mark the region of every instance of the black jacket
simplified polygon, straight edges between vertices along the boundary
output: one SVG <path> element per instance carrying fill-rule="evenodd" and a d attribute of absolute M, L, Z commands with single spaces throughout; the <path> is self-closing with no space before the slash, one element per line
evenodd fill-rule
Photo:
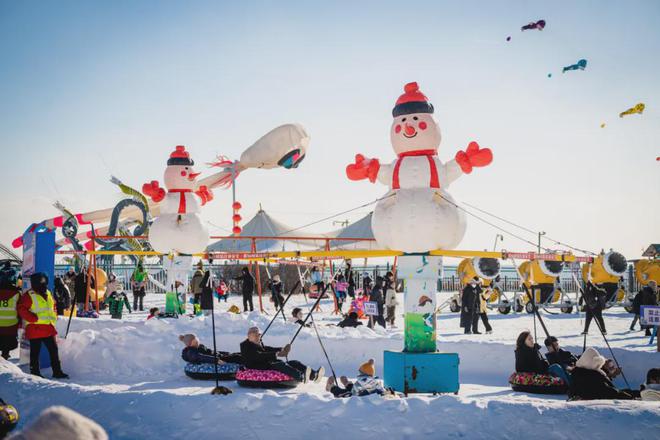
<path fill-rule="evenodd" d="M 568 366 L 574 366 L 577 361 L 577 357 L 575 357 L 571 352 L 560 349 L 556 352 L 548 352 L 546 355 L 547 362 L 551 365 L 554 364 L 558 364 L 565 368 Z"/>
<path fill-rule="evenodd" d="M 58 313 L 60 313 L 65 309 L 69 308 L 71 301 L 70 293 L 67 287 L 61 279 L 59 281 L 55 281 L 54 290 L 54 300 L 55 300 Z"/>
<path fill-rule="evenodd" d="M 342 328 L 349 327 L 353 327 L 353 328 L 364 324 L 357 319 L 353 319 L 352 320 L 350 316 L 347 316 L 347 317 L 336 325 Z"/>
<path fill-rule="evenodd" d="M 182 352 L 181 356 L 186 362 L 198 364 L 203 363 L 207 363 L 211 364 L 215 363 L 214 351 L 201 344 L 197 347 L 185 347 Z M 232 353 L 220 351 L 216 351 L 217 357 L 221 361 L 242 364 L 242 356 L 238 353 Z"/>
<path fill-rule="evenodd" d="M 75 282 L 75 303 L 84 303 L 86 299 L 87 293 L 87 275 L 84 270 L 76 275 Z M 90 282 L 90 288 L 94 288 L 95 286 L 93 277 L 91 277 Z"/>
<path fill-rule="evenodd" d="M 210 272 L 206 271 L 201 281 L 201 285 L 200 308 L 203 310 L 213 310 L 213 289 L 210 285 L 209 280 L 210 276 Z"/>
<path fill-rule="evenodd" d="M 269 284 L 269 289 L 271 290 L 271 294 L 273 298 L 278 297 L 278 299 L 282 299 L 282 295 L 283 285 L 281 281 L 280 282 L 270 281 Z"/>
<path fill-rule="evenodd" d="M 633 301 L 633 309 L 635 314 L 641 314 L 641 306 L 646 305 L 657 305 L 657 296 L 649 286 L 646 286 L 638 292 Z"/>
<path fill-rule="evenodd" d="M 473 287 L 469 284 L 464 287 L 462 294 L 461 305 L 460 327 L 465 328 L 471 328 L 472 326 L 474 315 L 478 313 L 479 298 L 481 293 L 481 287 L 477 285 Z"/>
<path fill-rule="evenodd" d="M 240 343 L 241 354 L 243 358 L 244 364 L 248 369 L 257 369 L 262 370 L 269 369 L 271 364 L 277 361 L 276 353 L 280 351 L 282 347 L 274 347 L 264 346 L 263 343 L 257 344 L 253 343 L 247 339 Z"/>
<path fill-rule="evenodd" d="M 525 345 L 522 347 L 515 350 L 515 366 L 516 372 L 525 372 L 541 374 L 547 374 L 549 364 L 543 357 L 539 350 L 540 346 L 536 343 L 534 348 L 530 348 Z"/>
<path fill-rule="evenodd" d="M 240 276 L 234 279 L 242 281 L 242 295 L 252 295 L 254 291 L 255 285 L 255 281 L 253 276 L 249 273 L 244 273 Z"/>
<path fill-rule="evenodd" d="M 583 400 L 604 399 L 617 399 L 632 400 L 633 396 L 623 391 L 619 390 L 612 384 L 611 380 L 599 371 L 577 367 L 572 371 L 572 383 L 570 391 L 570 395 Z"/>

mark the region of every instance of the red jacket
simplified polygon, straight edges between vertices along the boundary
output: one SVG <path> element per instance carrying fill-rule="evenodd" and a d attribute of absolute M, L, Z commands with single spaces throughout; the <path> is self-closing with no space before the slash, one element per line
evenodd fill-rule
<path fill-rule="evenodd" d="M 26 325 L 25 336 L 28 339 L 46 338 L 57 335 L 57 332 L 55 326 L 48 324 L 29 324 L 31 325 Z M 18 304 L 18 313 L 21 318 L 29 323 L 38 321 L 37 315 L 31 312 L 30 309 L 32 305 L 32 299 L 28 293 L 24 293 L 21 297 Z M 45 299 L 47 295 L 37 293 Z M 54 309 L 56 313 L 55 301 L 54 303 Z"/>
<path fill-rule="evenodd" d="M 0 327 L 0 335 L 9 336 L 14 336 L 17 334 L 20 322 L 20 319 L 18 323 L 14 326 L 4 327 Z M 18 293 L 20 296 L 20 291 L 13 289 L 0 289 L 0 301 L 6 300 L 10 299 L 13 295 Z"/>

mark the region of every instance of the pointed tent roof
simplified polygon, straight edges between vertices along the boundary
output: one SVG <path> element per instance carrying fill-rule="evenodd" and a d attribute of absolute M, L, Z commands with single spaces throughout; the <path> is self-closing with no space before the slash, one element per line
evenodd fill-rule
<path fill-rule="evenodd" d="M 371 225 L 373 211 L 364 217 L 340 230 L 335 236 L 338 238 L 352 238 L 375 239 Z M 330 249 L 352 249 L 371 249 L 375 247 L 375 242 L 371 241 L 356 241 L 330 240 Z"/>
<path fill-rule="evenodd" d="M 252 237 L 252 236 L 273 237 L 308 237 L 319 236 L 319 234 L 312 234 L 296 231 L 291 227 L 275 219 L 260 208 L 253 218 L 248 221 L 242 228 L 241 236 Z M 256 241 L 256 250 L 259 252 L 276 251 L 299 250 L 308 250 L 317 249 L 320 243 L 314 241 L 306 240 L 261 239 Z M 251 240 L 244 240 L 227 238 L 218 241 L 206 247 L 208 252 L 251 252 Z"/>
<path fill-rule="evenodd" d="M 642 255 L 646 257 L 655 257 L 660 256 L 660 244 L 651 244 L 644 252 Z"/>

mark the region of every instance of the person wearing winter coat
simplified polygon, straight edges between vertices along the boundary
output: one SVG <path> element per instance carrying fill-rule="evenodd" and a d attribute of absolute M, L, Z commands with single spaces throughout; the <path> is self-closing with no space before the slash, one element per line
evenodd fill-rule
<path fill-rule="evenodd" d="M 21 294 L 20 289 L 16 286 L 17 280 L 16 271 L 7 264 L 0 273 L 0 353 L 3 359 L 9 359 L 11 351 L 18 347 L 17 335 L 20 322 L 17 307 Z"/>
<path fill-rule="evenodd" d="M 646 384 L 642 388 L 640 392 L 640 396 L 643 401 L 660 401 L 660 368 L 651 368 L 647 373 Z"/>
<path fill-rule="evenodd" d="M 62 278 L 58 276 L 54 281 L 54 298 L 56 303 L 57 313 L 59 315 L 64 315 L 64 310 L 68 309 L 71 303 L 71 298 L 69 290 Z"/>
<path fill-rule="evenodd" d="M 395 286 L 395 281 L 393 272 L 387 272 L 385 280 L 385 305 L 387 313 L 386 321 L 391 325 L 389 326 L 394 326 L 395 322 L 396 312 L 396 307 L 398 304 Z"/>
<path fill-rule="evenodd" d="M 348 284 L 347 293 L 351 298 L 351 299 L 355 299 L 355 289 L 356 285 L 353 272 L 352 265 L 352 260 L 345 260 L 346 267 L 344 272 L 344 276 L 345 280 Z"/>
<path fill-rule="evenodd" d="M 344 319 L 337 324 L 337 326 L 342 327 L 340 328 L 350 327 L 354 328 L 358 326 L 363 325 L 363 323 L 359 321 L 357 312 L 350 312 Z"/>
<path fill-rule="evenodd" d="M 208 348 L 201 344 L 199 340 L 195 334 L 185 334 L 183 335 L 179 335 L 179 339 L 185 346 L 181 354 L 182 359 L 187 362 L 195 364 L 212 364 L 216 363 L 216 358 L 218 364 L 230 363 L 243 364 L 243 359 L 240 353 L 232 353 L 221 351 L 216 351 L 214 356 L 213 350 Z"/>
<path fill-rule="evenodd" d="M 384 280 L 382 276 L 377 276 L 374 286 L 371 291 L 370 296 L 370 302 L 376 302 L 377 306 L 378 315 L 373 317 L 374 321 L 380 325 L 384 328 L 386 327 L 386 324 L 384 316 L 384 307 L 385 303 L 384 292 Z"/>
<path fill-rule="evenodd" d="M 546 357 L 547 360 L 550 365 L 554 364 L 558 364 L 568 372 L 570 372 L 574 368 L 578 358 L 570 352 L 560 348 L 557 337 L 550 336 L 545 339 L 544 344 L 547 350 Z"/>
<path fill-rule="evenodd" d="M 70 293 L 70 295 L 73 295 L 75 291 L 75 285 L 76 273 L 72 267 L 69 267 L 67 271 L 63 276 L 63 280 L 68 289 Z"/>
<path fill-rule="evenodd" d="M 284 298 L 282 294 L 283 290 L 283 286 L 280 275 L 276 274 L 268 283 L 268 287 L 271 292 L 271 297 L 276 310 L 277 312 L 282 307 L 284 302 Z"/>
<path fill-rule="evenodd" d="M 244 267 L 240 276 L 233 279 L 242 282 L 242 292 L 244 312 L 248 312 L 248 305 L 249 307 L 249 311 L 254 311 L 253 303 L 253 299 L 252 299 L 255 286 L 255 281 L 253 277 L 250 273 L 248 268 Z"/>
<path fill-rule="evenodd" d="M 43 273 L 36 273 L 30 276 L 31 290 L 22 295 L 18 304 L 18 314 L 26 323 L 25 336 L 30 342 L 30 370 L 31 374 L 42 377 L 39 364 L 39 355 L 42 344 L 46 346 L 49 353 L 54 378 L 68 379 L 68 376 L 62 370 L 59 358 L 57 343 L 55 337 L 57 333 L 55 326 L 57 319 L 55 302 L 51 293 L 48 289 L 48 276 Z"/>
<path fill-rule="evenodd" d="M 521 373 L 525 372 L 530 373 L 543 374 L 547 374 L 549 365 L 540 352 L 540 346 L 534 342 L 531 332 L 527 331 L 523 331 L 519 335 L 516 342 L 515 357 L 515 368 L 516 372 Z"/>
<path fill-rule="evenodd" d="M 87 290 L 88 278 L 89 280 L 89 288 L 94 290 L 95 286 L 95 282 L 93 274 L 88 274 L 84 267 L 75 277 L 75 302 L 77 306 L 79 313 L 82 313 L 85 307 L 85 303 L 87 299 Z"/>
<path fill-rule="evenodd" d="M 216 288 L 216 292 L 219 300 L 224 300 L 225 304 L 227 302 L 229 294 L 229 289 L 225 281 L 221 278 L 218 283 Z"/>
<path fill-rule="evenodd" d="M 487 335 L 492 333 L 492 327 L 489 322 L 487 313 L 488 309 L 487 303 L 489 298 L 491 294 L 491 289 L 483 290 L 479 293 L 479 312 L 478 314 L 481 320 L 484 325 Z"/>
<path fill-rule="evenodd" d="M 104 301 L 104 304 L 108 305 L 110 314 L 112 319 L 122 319 L 124 305 L 131 314 L 132 312 L 130 303 L 119 282 L 114 274 L 110 274 L 107 290 L 109 293 Z"/>
<path fill-rule="evenodd" d="M 337 278 L 335 285 L 335 292 L 337 307 L 340 313 L 342 312 L 343 305 L 346 300 L 347 296 L 347 292 L 349 285 L 346 281 L 346 277 L 341 273 Z"/>
<path fill-rule="evenodd" d="M 478 284 L 478 278 L 476 277 L 465 286 L 462 292 L 460 325 L 464 330 L 464 334 L 481 334 L 478 330 L 478 324 L 479 316 L 478 311 L 479 303 L 479 299 L 481 292 L 481 288 Z"/>
<path fill-rule="evenodd" d="M 134 271 L 131 276 L 131 280 L 133 292 L 133 310 L 138 310 L 143 311 L 143 304 L 144 298 L 146 294 L 146 286 L 148 278 L 148 272 L 144 269 L 142 261 L 139 261 Z"/>
<path fill-rule="evenodd" d="M 635 315 L 629 329 L 634 332 L 634 327 L 636 323 L 640 318 L 641 310 L 641 306 L 653 306 L 658 305 L 657 298 L 657 283 L 653 280 L 652 280 L 638 292 L 633 301 L 633 312 Z M 640 325 L 641 329 L 645 330 L 646 336 L 650 336 L 652 326 L 644 325 Z"/>
<path fill-rule="evenodd" d="M 603 289 L 589 282 L 588 282 L 584 293 L 585 305 L 585 326 L 582 334 L 584 335 L 588 334 L 590 324 L 593 319 L 596 319 L 597 324 L 605 335 L 607 334 L 604 320 L 602 314 L 602 312 L 605 307 L 607 300 L 607 292 Z"/>
<path fill-rule="evenodd" d="M 292 310 L 292 319 L 294 323 L 300 325 L 304 325 L 305 327 L 309 327 L 312 325 L 309 323 L 305 323 L 304 320 L 302 309 L 301 309 L 297 307 Z"/>
<path fill-rule="evenodd" d="M 326 390 L 332 393 L 334 397 L 339 398 L 357 396 L 361 397 L 373 394 L 384 395 L 386 391 L 381 380 L 375 374 L 375 363 L 373 359 L 370 359 L 359 367 L 357 379 L 353 382 L 349 381 L 345 375 L 340 377 L 343 388 L 336 385 L 334 376 L 329 377 L 326 386 Z"/>
<path fill-rule="evenodd" d="M 588 347 L 577 361 L 576 366 L 572 373 L 572 382 L 570 390 L 570 395 L 572 399 L 583 400 L 608 399 L 618 399 L 629 400 L 633 399 L 633 394 L 616 388 L 607 373 L 603 368 L 606 364 L 606 359 L 598 353 L 598 351 L 592 347 Z"/>
<path fill-rule="evenodd" d="M 214 308 L 213 289 L 211 280 L 212 276 L 208 269 L 204 274 L 201 283 L 202 288 L 199 301 L 199 307 L 203 312 L 205 316 L 210 316 Z"/>
<path fill-rule="evenodd" d="M 197 309 L 198 308 L 201 300 L 202 291 L 203 287 L 203 279 L 205 274 L 203 264 L 201 260 L 197 263 L 197 268 L 192 276 L 190 288 L 193 295 L 193 303 Z"/>
<path fill-rule="evenodd" d="M 321 295 L 324 290 L 323 276 L 322 273 L 317 266 L 313 266 L 310 272 L 310 281 L 312 285 L 316 287 L 318 295 Z"/>
<path fill-rule="evenodd" d="M 290 376 L 299 382 L 304 382 L 313 381 L 318 382 L 323 378 L 324 372 L 324 367 L 314 370 L 298 361 L 294 360 L 290 360 L 286 362 L 277 360 L 278 357 L 287 357 L 291 348 L 290 343 L 283 347 L 273 347 L 265 346 L 261 340 L 261 333 L 259 327 L 252 327 L 248 330 L 247 339 L 240 343 L 241 354 L 243 358 L 244 365 L 249 369 L 266 370 L 275 370 Z"/>

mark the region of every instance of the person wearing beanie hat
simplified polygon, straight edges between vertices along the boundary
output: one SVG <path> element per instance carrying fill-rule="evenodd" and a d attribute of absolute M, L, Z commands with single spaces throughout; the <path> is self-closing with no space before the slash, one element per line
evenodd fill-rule
<path fill-rule="evenodd" d="M 11 351 L 18 347 L 18 342 L 17 338 L 19 325 L 19 318 L 17 308 L 20 296 L 20 290 L 16 285 L 16 271 L 7 263 L 0 273 L 0 354 L 5 359 L 9 359 Z"/>
<path fill-rule="evenodd" d="M 569 394 L 572 400 L 616 399 L 629 400 L 635 398 L 631 393 L 617 389 L 613 384 L 607 373 L 603 368 L 607 364 L 607 359 L 601 355 L 594 347 L 588 347 L 577 361 L 576 366 L 572 373 L 572 382 Z"/>
<path fill-rule="evenodd" d="M 199 340 L 195 334 L 184 334 L 179 335 L 179 339 L 185 346 L 181 354 L 182 359 L 187 362 L 195 364 L 212 364 L 216 363 L 216 358 L 218 364 L 230 363 L 243 364 L 243 359 L 240 353 L 232 353 L 221 351 L 214 352 L 210 349 L 201 344 Z"/>
<path fill-rule="evenodd" d="M 386 392 L 381 380 L 375 374 L 375 363 L 374 359 L 369 359 L 368 361 L 360 365 L 358 370 L 359 374 L 353 383 L 344 376 L 340 377 L 340 381 L 343 387 L 338 386 L 335 382 L 335 378 L 331 375 L 326 384 L 326 390 L 332 393 L 336 398 L 357 396 L 361 397 L 373 394 L 384 395 Z"/>
<path fill-rule="evenodd" d="M 371 159 L 357 153 L 354 163 L 346 167 L 347 177 L 351 180 L 368 180 L 373 183 L 377 180 L 391 189 L 388 195 L 397 194 L 396 198 L 384 197 L 376 205 L 372 218 L 373 233 L 380 246 L 407 252 L 423 252 L 433 249 L 452 249 L 460 243 L 466 228 L 464 213 L 458 209 L 450 195 L 446 192 L 451 183 L 462 175 L 471 173 L 474 167 L 488 166 L 492 160 L 491 149 L 482 148 L 475 142 L 470 142 L 466 150 L 457 152 L 454 159 L 444 163 L 438 158 L 438 151 L 441 140 L 440 128 L 433 116 L 434 108 L 415 81 L 404 85 L 404 92 L 397 100 L 392 112 L 393 119 L 390 131 L 391 146 L 398 157 L 389 164 L 381 164 L 378 159 Z"/>

